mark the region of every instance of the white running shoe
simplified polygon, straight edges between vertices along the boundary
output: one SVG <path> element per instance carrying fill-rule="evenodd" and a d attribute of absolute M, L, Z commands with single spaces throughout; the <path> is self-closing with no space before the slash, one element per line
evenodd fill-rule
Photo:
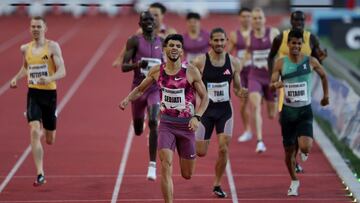
<path fill-rule="evenodd" d="M 238 142 L 244 142 L 248 141 L 252 139 L 252 133 L 249 131 L 245 131 L 240 137 L 239 135 Z"/>
<path fill-rule="evenodd" d="M 290 196 L 298 196 L 298 189 L 300 185 L 300 184 L 299 180 L 292 180 L 291 183 L 290 187 L 289 187 L 287 195 Z"/>
<path fill-rule="evenodd" d="M 300 152 L 300 156 L 302 161 L 305 162 L 308 158 L 309 154 L 307 153 Z"/>
<path fill-rule="evenodd" d="M 156 167 L 156 163 L 155 162 L 150 162 L 148 169 L 147 178 L 147 179 L 151 181 L 155 181 L 156 179 Z M 154 165 L 153 163 L 154 163 L 155 163 Z"/>
<path fill-rule="evenodd" d="M 263 141 L 259 141 L 257 144 L 256 148 L 256 152 L 259 153 L 265 152 L 266 151 L 266 147 Z"/>

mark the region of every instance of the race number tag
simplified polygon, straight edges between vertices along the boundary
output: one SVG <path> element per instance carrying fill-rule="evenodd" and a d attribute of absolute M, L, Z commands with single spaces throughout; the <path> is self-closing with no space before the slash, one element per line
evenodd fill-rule
<path fill-rule="evenodd" d="M 290 103 L 297 102 L 305 102 L 308 100 L 307 89 L 307 83 L 305 82 L 301 82 L 297 83 L 285 83 L 284 85 L 285 93 L 285 97 L 287 101 L 290 101 Z"/>
<path fill-rule="evenodd" d="M 140 72 L 145 76 L 147 76 L 148 73 L 150 69 L 151 68 L 156 65 L 157 65 L 161 64 L 161 60 L 157 58 L 150 58 L 142 57 L 141 59 L 142 61 L 146 61 L 148 62 L 148 66 L 145 68 L 140 68 Z"/>
<path fill-rule="evenodd" d="M 226 80 L 226 82 L 216 83 L 207 83 L 207 87 L 209 99 L 216 103 L 216 102 L 220 102 L 229 101 L 229 84 Z"/>
<path fill-rule="evenodd" d="M 266 68 L 267 66 L 267 59 L 270 52 L 270 49 L 265 49 L 267 50 L 257 50 L 253 51 L 253 62 L 254 66 L 256 66 L 258 68 Z"/>
<path fill-rule="evenodd" d="M 28 84 L 34 85 L 32 84 L 37 84 L 37 81 L 40 77 L 45 76 L 45 77 L 49 76 L 48 67 L 48 65 L 46 64 L 33 64 L 28 66 Z"/>
<path fill-rule="evenodd" d="M 171 89 L 164 87 L 162 87 L 162 104 L 164 104 L 167 109 L 172 109 L 181 110 L 185 109 L 185 90 L 184 88 L 176 89 Z"/>

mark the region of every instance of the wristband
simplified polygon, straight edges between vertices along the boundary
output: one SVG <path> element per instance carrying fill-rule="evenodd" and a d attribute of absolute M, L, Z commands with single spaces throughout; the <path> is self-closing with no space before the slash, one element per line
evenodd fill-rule
<path fill-rule="evenodd" d="M 201 116 L 195 114 L 195 115 L 192 116 L 195 117 L 199 122 L 201 120 Z"/>

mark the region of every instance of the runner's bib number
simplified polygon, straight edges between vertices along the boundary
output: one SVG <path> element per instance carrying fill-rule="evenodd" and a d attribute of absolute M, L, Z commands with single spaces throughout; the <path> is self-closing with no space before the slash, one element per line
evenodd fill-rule
<path fill-rule="evenodd" d="M 33 64 L 28 66 L 28 84 L 34 85 L 32 84 L 37 84 L 37 81 L 40 77 L 45 76 L 45 77 L 49 76 L 48 65 L 46 64 Z"/>
<path fill-rule="evenodd" d="M 185 109 L 185 90 L 184 88 L 176 89 L 171 89 L 164 87 L 162 89 L 162 104 L 164 104 L 167 109 L 172 109 L 181 110 Z"/>
<path fill-rule="evenodd" d="M 308 100 L 307 89 L 307 83 L 305 82 L 301 82 L 297 83 L 286 83 L 284 84 L 285 92 L 285 96 L 287 101 L 290 101 L 290 103 L 297 102 L 305 102 Z"/>
<path fill-rule="evenodd" d="M 266 68 L 267 66 L 267 59 L 270 52 L 270 49 L 265 49 L 267 50 L 257 50 L 253 51 L 253 63 L 255 67 L 260 68 Z"/>
<path fill-rule="evenodd" d="M 219 83 L 207 83 L 207 87 L 209 99 L 216 103 L 217 102 L 222 102 L 229 101 L 229 83 L 227 82 L 223 82 Z"/>
<path fill-rule="evenodd" d="M 161 64 L 161 60 L 157 58 L 150 58 L 142 57 L 141 60 L 143 61 L 147 61 L 148 63 L 147 67 L 145 68 L 140 68 L 140 72 L 145 76 L 147 76 L 147 75 L 149 71 L 153 66 Z"/>

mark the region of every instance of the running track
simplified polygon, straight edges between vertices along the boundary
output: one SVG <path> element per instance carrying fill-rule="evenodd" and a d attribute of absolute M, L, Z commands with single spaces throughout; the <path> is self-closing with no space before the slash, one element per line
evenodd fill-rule
<path fill-rule="evenodd" d="M 0 34 L 0 144 L 0 203 L 25 202 L 67 202 L 71 203 L 92 202 L 162 202 L 159 179 L 155 182 L 150 182 L 145 179 L 148 161 L 146 136 L 134 137 L 131 127 L 130 108 L 123 112 L 117 109 L 118 102 L 129 92 L 132 74 L 122 74 L 120 70 L 111 67 L 111 63 L 129 35 L 137 29 L 137 15 L 128 15 L 110 19 L 102 16 L 92 16 L 76 20 L 70 17 L 49 16 L 47 20 L 49 25 L 48 38 L 59 41 L 62 48 L 68 74 L 58 85 L 58 105 L 60 113 L 58 123 L 57 140 L 54 146 L 45 146 L 45 169 L 48 183 L 40 188 L 32 187 L 35 171 L 31 155 L 28 150 L 29 143 L 28 126 L 23 115 L 27 92 L 24 81 L 20 82 L 17 90 L 8 90 L 7 83 L 18 70 L 21 65 L 20 45 L 30 39 L 27 34 L 28 20 L 25 16 L 0 17 L 0 27 L 4 28 Z M 316 144 L 308 161 L 302 164 L 306 170 L 305 174 L 300 175 L 301 184 L 299 197 L 287 197 L 286 192 L 290 182 L 283 162 L 284 158 L 279 126 L 276 120 L 269 121 L 264 112 L 264 139 L 269 151 L 261 155 L 254 153 L 256 140 L 241 144 L 236 142 L 238 135 L 243 132 L 238 111 L 238 100 L 234 99 L 235 124 L 234 137 L 230 147 L 230 164 L 223 180 L 223 188 L 230 194 L 228 199 L 217 199 L 212 194 L 213 170 L 216 157 L 216 139 L 213 139 L 207 157 L 198 159 L 194 177 L 189 181 L 182 179 L 179 172 L 177 155 L 174 161 L 174 174 L 175 202 L 342 202 L 350 202 L 338 177 Z M 203 22 L 203 26 L 209 29 L 221 25 L 228 31 L 236 27 L 236 16 L 212 16 Z M 184 30 L 185 24 L 182 18 L 170 15 L 166 22 L 179 30 Z M 267 21 L 273 25 L 279 22 L 278 17 Z"/>

